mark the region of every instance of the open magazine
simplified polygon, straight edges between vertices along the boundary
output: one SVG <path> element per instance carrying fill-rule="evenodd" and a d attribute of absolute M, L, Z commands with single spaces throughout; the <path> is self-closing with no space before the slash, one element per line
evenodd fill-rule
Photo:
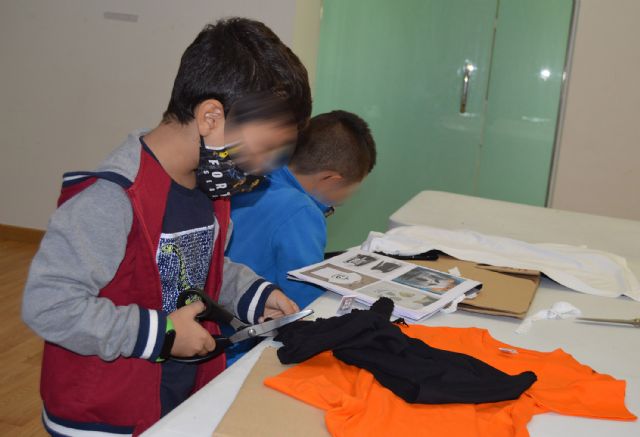
<path fill-rule="evenodd" d="M 312 283 L 342 295 L 355 296 L 358 301 L 370 305 L 383 296 L 393 300 L 395 304 L 394 316 L 418 320 L 434 314 L 455 300 L 466 294 L 474 292 L 483 285 L 479 282 L 391 258 L 385 256 L 356 249 L 352 249 L 342 254 L 313 265 L 288 272 L 290 278 Z"/>

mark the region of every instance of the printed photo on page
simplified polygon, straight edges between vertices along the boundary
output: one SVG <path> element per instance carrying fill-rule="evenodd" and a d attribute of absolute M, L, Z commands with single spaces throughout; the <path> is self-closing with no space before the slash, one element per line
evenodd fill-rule
<path fill-rule="evenodd" d="M 395 302 L 394 316 L 404 317 L 416 320 L 432 315 L 456 300 L 463 299 L 465 294 L 480 287 L 482 283 L 377 254 L 353 249 L 337 256 L 316 264 L 288 272 L 291 278 L 311 283 L 345 296 L 354 296 L 357 301 L 369 305 L 382 297 L 389 298 Z"/>

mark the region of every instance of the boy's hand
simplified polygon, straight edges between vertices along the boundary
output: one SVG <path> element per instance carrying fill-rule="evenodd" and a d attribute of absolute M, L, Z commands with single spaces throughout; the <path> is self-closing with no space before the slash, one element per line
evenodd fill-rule
<path fill-rule="evenodd" d="M 273 290 L 267 299 L 263 316 L 259 320 L 260 324 L 267 318 L 277 318 L 300 311 L 298 305 L 290 299 L 280 290 Z"/>
<path fill-rule="evenodd" d="M 177 357 L 189 357 L 197 355 L 203 355 L 214 350 L 216 346 L 215 341 L 211 335 L 195 319 L 196 315 L 205 310 L 205 305 L 198 301 L 185 306 L 175 311 L 168 315 L 173 323 L 176 335 L 171 354 Z"/>

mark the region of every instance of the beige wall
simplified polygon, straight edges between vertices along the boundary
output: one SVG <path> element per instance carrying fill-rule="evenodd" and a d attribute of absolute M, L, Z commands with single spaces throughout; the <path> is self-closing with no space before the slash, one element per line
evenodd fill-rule
<path fill-rule="evenodd" d="M 636 25 L 640 14 L 640 0 L 580 0 L 578 19 L 568 89 L 563 127 L 555 167 L 555 179 L 551 190 L 550 207 L 640 220 L 640 80 L 640 26 Z"/>
<path fill-rule="evenodd" d="M 296 14 L 295 18 L 292 49 L 300 58 L 305 65 L 308 71 L 312 93 L 314 92 L 317 66 L 317 60 L 319 44 L 320 25 L 322 10 L 322 0 L 296 0 Z"/>
<path fill-rule="evenodd" d="M 44 229 L 54 207 L 63 171 L 92 169 L 132 130 L 139 127 L 154 127 L 167 103 L 180 55 L 203 25 L 220 17 L 236 15 L 259 19 L 267 24 L 308 63 L 314 77 L 321 0 L 162 0 L 2 0 L 0 7 L 0 223 Z M 104 19 L 104 12 L 124 13 L 135 22 Z"/>
<path fill-rule="evenodd" d="M 239 15 L 257 18 L 267 23 L 304 60 L 314 84 L 322 0 L 189 0 L 177 2 L 166 0 L 55 0 L 5 0 L 0 3 L 0 212 L 0 223 L 44 229 L 55 204 L 63 171 L 93 168 L 132 128 L 155 126 L 166 104 L 181 52 L 205 23 L 224 16 Z M 640 29 L 634 21 L 640 16 L 640 0 L 581 0 L 564 117 L 550 197 L 552 207 L 640 220 L 640 92 L 640 84 L 636 79 L 640 66 Z M 119 12 L 137 16 L 137 23 L 104 19 L 104 12 Z"/>

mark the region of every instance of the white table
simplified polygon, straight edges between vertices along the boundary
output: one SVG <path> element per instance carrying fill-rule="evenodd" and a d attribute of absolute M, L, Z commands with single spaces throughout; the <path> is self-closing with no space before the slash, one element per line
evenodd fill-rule
<path fill-rule="evenodd" d="M 424 190 L 390 217 L 390 227 L 408 224 L 422 224 L 450 229 L 470 229 L 489 234 L 500 235 L 532 242 L 555 242 L 587 246 L 616 253 L 627 258 L 630 268 L 640 276 L 640 222 L 588 215 Z M 566 320 L 537 321 L 527 335 L 518 335 L 514 331 L 520 322 L 508 318 L 478 315 L 460 311 L 449 315 L 439 314 L 423 323 L 432 326 L 477 327 L 486 328 L 498 340 L 525 348 L 546 351 L 561 348 L 600 373 L 606 373 L 627 381 L 626 406 L 636 415 L 640 415 L 640 329 L 614 326 L 581 324 Z M 144 437 L 161 436 L 177 437 L 194 436 L 210 436 L 232 402 L 244 380 L 262 351 L 272 341 L 265 341 L 147 431 Z M 531 436 L 560 437 L 640 436 L 640 422 L 621 422 L 571 417 L 548 413 L 534 417 L 528 426 Z M 531 313 L 547 307 L 560 300 L 569 302 L 581 309 L 585 315 L 627 318 L 640 317 L 640 303 L 626 298 L 610 299 L 573 292 L 544 278 L 532 304 Z M 321 318 L 334 315 L 339 299 L 337 295 L 328 292 L 310 305 Z"/>

